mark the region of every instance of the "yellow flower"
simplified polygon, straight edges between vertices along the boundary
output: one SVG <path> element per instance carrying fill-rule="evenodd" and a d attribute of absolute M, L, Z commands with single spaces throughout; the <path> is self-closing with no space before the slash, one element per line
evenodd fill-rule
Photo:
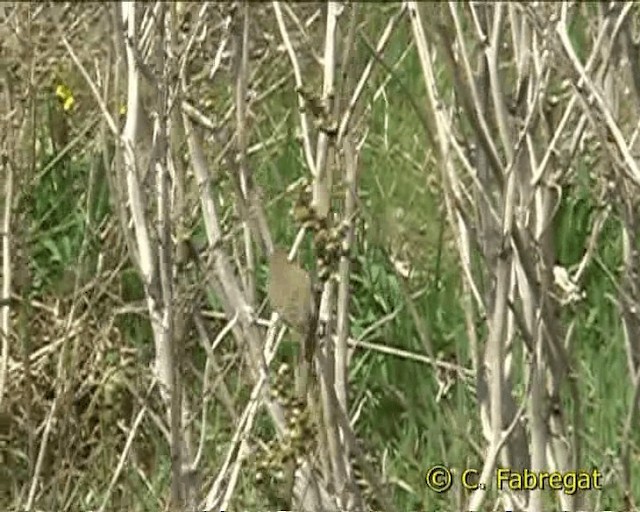
<path fill-rule="evenodd" d="M 73 96 L 70 96 L 64 101 L 63 105 L 63 109 L 66 111 L 68 111 L 72 109 L 75 103 Z"/>
<path fill-rule="evenodd" d="M 72 94 L 70 89 L 65 85 L 63 84 L 59 84 L 56 88 L 55 93 L 58 98 L 64 101 L 66 98 Z"/>
<path fill-rule="evenodd" d="M 74 107 L 75 103 L 75 99 L 72 92 L 69 87 L 63 84 L 59 84 L 56 88 L 55 93 L 58 99 L 61 101 L 64 111 L 70 111 Z"/>

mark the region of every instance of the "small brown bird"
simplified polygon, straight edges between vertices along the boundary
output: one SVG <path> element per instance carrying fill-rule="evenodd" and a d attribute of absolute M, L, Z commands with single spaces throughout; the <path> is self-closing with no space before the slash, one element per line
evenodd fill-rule
<path fill-rule="evenodd" d="M 311 282 L 308 273 L 295 263 L 289 261 L 286 253 L 281 249 L 275 249 L 270 258 L 269 265 L 269 272 L 268 295 L 272 306 L 281 316 L 286 323 L 300 333 L 304 333 L 308 325 L 312 299 Z"/>
<path fill-rule="evenodd" d="M 301 337 L 300 354 L 300 362 L 302 373 L 309 373 L 309 364 L 312 359 L 315 345 L 316 313 L 311 280 L 308 273 L 295 263 L 289 261 L 286 252 L 277 247 L 269 258 L 269 266 L 268 297 L 273 308 L 292 329 Z M 307 377 L 303 374 L 301 388 L 305 390 Z"/>

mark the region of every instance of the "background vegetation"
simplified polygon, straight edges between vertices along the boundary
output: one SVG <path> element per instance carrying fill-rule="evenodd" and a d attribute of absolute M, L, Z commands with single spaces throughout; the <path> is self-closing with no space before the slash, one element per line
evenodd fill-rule
<path fill-rule="evenodd" d="M 158 358 L 144 277 L 132 248 L 131 202 L 124 185 L 123 154 L 105 119 L 105 109 L 123 131 L 129 111 L 125 41 L 119 36 L 115 4 L 3 4 L 1 17 L 2 101 L 1 117 L 5 297 L 15 298 L 6 307 L 0 385 L 0 507 L 4 510 L 155 510 L 168 508 L 172 478 L 172 421 L 167 400 L 159 392 L 153 363 Z M 492 445 L 483 433 L 470 328 L 483 348 L 491 329 L 491 298 L 486 315 L 474 306 L 459 250 L 461 233 L 445 158 L 437 142 L 437 111 L 430 107 L 415 33 L 400 3 L 341 5 L 336 54 L 352 43 L 349 69 L 337 66 L 343 116 L 353 89 L 343 88 L 343 80 L 352 84 L 372 65 L 346 137 L 357 147 L 357 202 L 350 258 L 349 341 L 355 349 L 348 368 L 349 410 L 354 429 L 383 485 L 375 489 L 397 510 L 463 510 L 471 494 L 458 487 L 439 495 L 425 485 L 425 472 L 433 465 L 482 468 Z M 620 157 L 588 92 L 563 59 L 560 44 L 550 33 L 563 15 L 576 54 L 584 67 L 602 32 L 613 51 L 598 50 L 592 73 L 596 89 L 617 98 L 610 111 L 634 159 L 636 127 L 637 8 L 583 3 L 536 6 L 524 3 L 505 6 L 499 62 L 506 105 L 544 109 L 534 98 L 533 81 L 545 90 L 545 110 L 529 141 L 539 163 L 569 101 L 579 100 L 553 156 L 556 174 L 545 174 L 546 184 L 560 191 L 550 221 L 557 271 L 565 271 L 579 296 L 563 302 L 559 279 L 544 289 L 566 337 L 572 378 L 579 389 L 579 424 L 573 423 L 576 400 L 565 384 L 560 399 L 566 422 L 565 443 L 581 442 L 580 469 L 598 469 L 604 476 L 603 491 L 584 493 L 584 510 L 634 510 L 640 491 L 637 421 L 638 356 L 625 315 L 635 315 L 637 274 L 626 253 L 638 251 L 633 230 L 639 194 L 627 161 Z M 149 57 L 148 70 L 170 80 L 182 64 L 190 83 L 175 96 L 175 110 L 190 111 L 204 151 L 223 234 L 221 247 L 238 277 L 255 262 L 256 296 L 251 300 L 262 339 L 272 332 L 265 293 L 267 254 L 248 226 L 238 191 L 243 171 L 236 164 L 243 151 L 275 245 L 290 247 L 300 227 L 292 211 L 303 195 L 300 180 L 314 183 L 302 149 L 297 87 L 272 4 L 179 3 L 165 8 L 174 56 L 168 74 Z M 246 348 L 229 334 L 212 350 L 212 341 L 230 324 L 229 300 L 209 276 L 215 273 L 186 129 L 170 114 L 169 146 L 175 172 L 184 167 L 184 210 L 172 219 L 175 314 L 190 319 L 175 351 L 185 414 L 180 430 L 202 454 L 195 465 L 184 459 L 185 503 L 202 509 L 211 488 L 232 489 L 228 510 L 259 510 L 284 506 L 279 480 L 256 483 L 256 471 L 276 434 L 267 411 L 261 408 L 245 441 L 250 454 L 234 453 L 240 468 L 236 482 L 223 466 L 253 386 Z M 450 45 L 458 64 L 447 60 L 447 37 L 463 34 L 480 88 L 484 53 L 474 22 L 491 29 L 498 7 L 424 4 L 418 11 L 426 28 L 442 107 L 465 153 L 480 167 L 482 147 L 463 95 L 460 40 Z M 281 5 L 310 95 L 322 99 L 327 4 Z M 517 404 L 529 402 L 525 337 L 511 312 L 512 394 Z M 238 146 L 236 90 L 243 16 L 249 16 L 245 148 Z M 532 53 L 549 52 L 552 65 L 527 75 L 516 69 L 511 33 L 513 25 L 530 31 Z M 329 187 L 335 224 L 346 217 L 344 148 L 337 148 Z M 495 292 L 495 270 L 477 245 L 469 263 L 485 297 Z M 485 231 L 474 181 L 463 178 L 469 197 L 460 192 L 456 200 L 467 204 L 472 238 Z M 280 363 L 294 361 L 292 337 L 286 335 L 269 367 L 272 384 Z M 317 243 L 308 235 L 301 246 L 301 265 L 317 274 Z M 152 83 L 142 78 L 142 101 L 152 113 L 159 96 Z M 486 102 L 489 134 L 500 141 L 493 102 Z M 153 170 L 137 177 L 153 199 L 156 178 Z M 139 31 L 147 19 L 158 5 L 137 5 Z M 151 137 L 135 145 L 136 157 L 148 159 Z M 396 19 L 383 49 L 374 49 L 388 23 Z M 324 113 L 311 129 L 314 141 L 330 118 Z M 144 205 L 151 227 L 157 218 L 154 199 Z M 196 255 L 180 261 L 181 236 Z M 551 490 L 542 497 L 547 511 L 559 504 Z M 486 492 L 484 511 L 502 495 L 493 489 Z M 504 208 L 504 190 L 492 189 L 498 208 Z M 310 444 L 308 449 L 316 463 L 323 448 Z M 381 507 L 378 496 L 364 499 L 368 508 Z M 527 101 L 518 102 L 519 86 L 528 90 Z M 509 152 L 500 145 L 499 158 L 509 163 Z M 454 31 L 452 10 L 464 26 Z M 360 463 L 352 458 L 353 474 L 360 476 Z M 526 239 L 532 254 L 538 250 L 532 237 Z M 92 92 L 81 65 L 98 89 Z M 511 291 L 515 311 L 521 298 Z M 553 282 L 553 267 L 543 269 Z M 525 114 L 509 114 L 524 123 Z"/>

